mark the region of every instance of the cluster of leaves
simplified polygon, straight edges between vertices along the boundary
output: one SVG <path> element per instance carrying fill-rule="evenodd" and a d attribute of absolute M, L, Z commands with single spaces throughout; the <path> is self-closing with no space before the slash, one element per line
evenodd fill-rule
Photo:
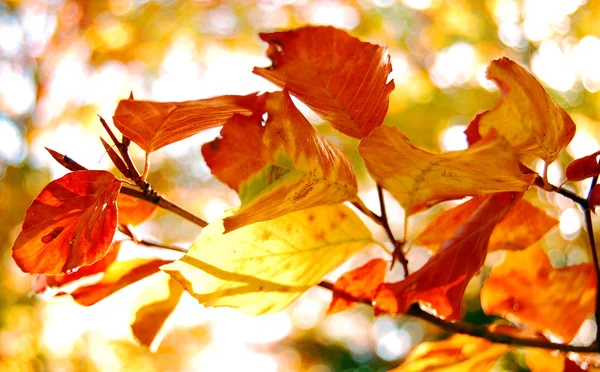
<path fill-rule="evenodd" d="M 13 256 L 22 271 L 39 274 L 35 291 L 54 290 L 60 295 L 77 280 L 101 273 L 98 280 L 67 293 L 82 305 L 91 305 L 129 284 L 159 272 L 162 283 L 139 309 L 131 329 L 142 343 L 150 345 L 186 290 L 205 306 L 229 306 L 254 315 L 281 311 L 315 284 L 333 290 L 330 312 L 343 311 L 357 302 L 371 304 L 377 313 L 416 315 L 459 333 L 469 333 L 486 339 L 457 334 L 447 341 L 420 345 L 400 368 L 421 370 L 457 364 L 479 371 L 513 348 L 490 341 L 576 351 L 568 345 L 584 321 L 594 313 L 596 298 L 595 266 L 589 263 L 554 269 L 539 242 L 559 222 L 521 196 L 532 186 L 571 197 L 589 213 L 600 197 L 596 186 L 587 200 L 553 186 L 522 163 L 524 156 L 533 156 L 551 164 L 574 136 L 575 125 L 566 112 L 553 102 L 538 81 L 524 69 L 506 57 L 492 62 L 487 74 L 503 91 L 497 106 L 475 117 L 466 131 L 469 149 L 437 154 L 415 147 L 395 128 L 383 125 L 394 83 L 387 80 L 392 67 L 386 48 L 361 41 L 333 27 L 306 27 L 295 30 L 262 34 L 272 66 L 254 69 L 254 73 L 281 87 L 283 91 L 181 102 L 120 101 L 112 121 L 124 137 L 119 141 L 105 121 L 101 119 L 117 150 L 102 140 L 108 154 L 125 179 L 119 179 L 107 171 L 87 170 L 73 160 L 52 150 L 54 158 L 73 172 L 47 185 L 27 210 L 23 228 L 14 245 Z M 159 195 L 146 181 L 151 153 L 206 129 L 222 126 L 220 137 L 202 146 L 202 154 L 213 175 L 238 193 L 242 205 L 209 224 Z M 120 241 L 114 237 L 117 229 L 139 244 L 173 248 L 137 237 L 132 228 L 152 217 L 159 206 L 168 209 L 205 228 L 184 256 L 177 260 L 151 258 L 118 260 Z M 387 189 L 405 210 L 408 217 L 443 201 L 471 196 L 470 200 L 438 215 L 414 240 L 434 254 L 421 269 L 409 274 L 406 254 L 411 242 L 396 239 L 389 226 L 381 190 Z M 347 156 L 314 128 L 291 101 L 292 94 L 342 133 L 360 140 L 358 150 L 379 189 L 381 216 L 369 211 L 359 198 L 356 177 Z M 484 312 L 497 315 L 519 326 L 474 329 L 460 322 L 463 298 L 468 282 L 480 271 L 489 251 L 509 250 L 502 264 L 493 269 L 480 294 Z M 394 247 L 389 260 L 376 259 L 343 275 L 334 285 L 321 279 L 359 250 L 378 243 L 357 213 L 363 213 L 384 228 Z M 600 167 L 594 154 L 574 162 L 567 170 L 568 179 L 576 181 L 600 175 Z M 131 141 L 146 151 L 146 167 L 140 175 L 128 154 Z M 386 273 L 396 260 L 404 266 L 405 279 L 394 282 L 386 281 Z M 560 344 L 547 341 L 550 334 L 562 340 Z M 554 357 L 566 366 L 570 363 L 564 356 Z"/>

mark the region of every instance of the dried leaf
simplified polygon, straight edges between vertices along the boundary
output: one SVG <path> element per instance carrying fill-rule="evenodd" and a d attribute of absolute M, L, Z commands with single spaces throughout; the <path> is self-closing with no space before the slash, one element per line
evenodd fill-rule
<path fill-rule="evenodd" d="M 516 153 L 525 153 L 537 156 L 549 164 L 557 158 L 562 149 L 568 145 L 575 133 L 575 125 L 569 115 L 551 99 L 536 78 L 519 65 L 507 58 L 502 58 L 492 62 L 487 71 L 487 77 L 495 82 L 502 91 L 502 96 L 494 108 L 478 115 L 471 123 L 466 132 L 470 145 L 494 129 L 502 136 L 506 138 Z"/>
<path fill-rule="evenodd" d="M 345 134 L 360 139 L 369 135 L 373 129 L 382 124 L 388 110 L 389 96 L 394 87 L 393 81 L 387 82 L 388 76 L 392 70 L 387 48 L 360 41 L 341 30 L 330 27 L 305 27 L 295 30 L 260 34 L 261 39 L 270 44 L 266 54 L 272 61 L 272 66 L 268 68 L 255 68 L 254 73 L 287 90 L 311 108 L 325 120 L 329 121 L 333 127 Z"/>
<path fill-rule="evenodd" d="M 92 305 L 125 287 L 158 272 L 161 266 L 172 262 L 172 260 L 167 260 L 140 258 L 124 261 L 116 261 L 108 267 L 103 278 L 97 283 L 90 285 L 81 287 L 70 293 L 74 300 L 81 305 L 86 306 Z"/>
<path fill-rule="evenodd" d="M 17 264 L 23 271 L 31 273 L 62 274 L 82 266 L 90 265 L 99 260 L 105 255 L 109 248 L 116 230 L 117 218 L 116 200 L 122 183 L 108 172 L 84 170 L 70 173 L 48 184 L 35 199 L 27 210 L 22 229 L 13 246 L 13 256 Z"/>
<path fill-rule="evenodd" d="M 571 341 L 585 319 L 594 312 L 595 290 L 595 276 L 592 264 L 587 263 L 561 268 L 553 268 L 544 250 L 537 244 L 523 251 L 508 252 L 502 264 L 494 268 L 481 291 L 481 301 L 483 310 L 487 313 L 501 316 L 514 323 L 531 327 L 542 332 L 550 331 L 566 342 Z"/>
<path fill-rule="evenodd" d="M 137 309 L 134 320 L 131 324 L 131 328 L 134 336 L 141 344 L 146 346 L 155 351 L 162 338 L 163 330 L 166 321 L 175 309 L 183 293 L 183 287 L 166 274 L 161 272 L 157 276 L 156 280 L 142 292 L 134 305 Z"/>
<path fill-rule="evenodd" d="M 156 214 L 158 207 L 155 205 L 144 200 L 120 193 L 117 199 L 118 211 L 118 220 L 120 224 L 127 225 L 137 225 L 150 219 Z"/>
<path fill-rule="evenodd" d="M 522 250 L 541 239 L 547 233 L 558 224 L 557 220 L 525 200 L 518 200 L 515 204 L 498 224 L 492 234 L 488 246 L 488 252 L 500 250 Z M 482 196 L 476 196 L 470 200 L 440 214 L 417 236 L 416 241 L 435 253 L 442 244 L 451 238 L 486 199 Z"/>
<path fill-rule="evenodd" d="M 439 316 L 453 320 L 460 319 L 461 315 L 461 305 L 464 292 L 469 281 L 481 268 L 487 255 L 487 244 L 493 230 L 496 225 L 514 203 L 516 193 L 498 193 L 488 196 L 486 200 L 459 230 L 455 233 L 423 267 L 400 282 L 382 284 L 379 288 L 375 298 L 377 311 L 394 314 L 406 312 L 411 305 L 418 302 L 426 303 L 437 312 Z"/>
<path fill-rule="evenodd" d="M 348 299 L 344 294 L 346 294 L 355 299 L 370 299 L 374 298 L 378 286 L 384 281 L 388 264 L 386 260 L 378 258 L 370 261 L 360 267 L 345 273 L 337 280 L 334 286 L 333 297 L 327 313 L 330 314 L 346 310 L 351 307 L 355 303 L 352 299 Z"/>
<path fill-rule="evenodd" d="M 216 307 L 227 306 L 254 315 L 281 311 L 302 294 L 320 281 L 324 275 L 348 259 L 352 254 L 373 242 L 371 232 L 351 209 L 341 204 L 329 206 L 322 206 L 296 212 L 276 219 L 256 223 L 224 235 L 222 220 L 218 220 L 205 227 L 186 255 L 179 260 L 161 269 L 177 281 L 203 305 Z"/>
<path fill-rule="evenodd" d="M 320 205 L 339 203 L 356 197 L 357 189 L 356 180 L 350 163 L 342 151 L 331 144 L 315 130 L 295 107 L 286 91 L 266 94 L 266 109 L 255 112 L 252 118 L 236 115 L 224 125 L 220 138 L 203 146 L 202 153 L 213 175 L 238 192 L 242 203 L 241 208 L 232 216 L 225 219 L 224 225 L 227 232 L 255 222 L 268 220 L 295 211 Z M 260 118 L 265 111 L 269 115 L 265 126 L 261 125 Z"/>
<path fill-rule="evenodd" d="M 115 125 L 122 134 L 137 144 L 148 153 L 155 151 L 165 146 L 192 136 L 206 129 L 221 126 L 234 114 L 251 115 L 254 106 L 260 102 L 261 97 L 254 94 L 244 96 L 221 96 L 207 99 L 179 102 L 160 102 L 128 100 L 120 101 L 113 118 Z"/>
<path fill-rule="evenodd" d="M 410 145 L 407 138 L 395 128 L 384 126 L 375 130 L 370 136 L 362 140 L 359 146 L 359 151 L 365 162 L 368 170 L 372 177 L 393 195 L 408 213 L 412 214 L 441 201 L 475 195 L 506 191 L 525 191 L 534 179 L 534 175 L 526 175 L 521 172 L 518 161 L 503 139 L 490 135 L 466 150 L 435 154 Z"/>
<path fill-rule="evenodd" d="M 456 334 L 446 340 L 435 342 L 424 342 L 417 346 L 407 357 L 402 365 L 389 372 L 416 372 L 427 371 L 450 372 L 478 372 L 491 370 L 497 359 L 511 349 L 508 345 L 498 344 L 493 343 L 484 339 L 460 334 Z"/>
<path fill-rule="evenodd" d="M 575 160 L 570 163 L 567 167 L 565 173 L 567 179 L 571 181 L 580 181 L 590 177 L 592 177 L 600 175 L 600 165 L 597 160 L 598 155 L 600 155 L 600 151 L 595 153 Z"/>

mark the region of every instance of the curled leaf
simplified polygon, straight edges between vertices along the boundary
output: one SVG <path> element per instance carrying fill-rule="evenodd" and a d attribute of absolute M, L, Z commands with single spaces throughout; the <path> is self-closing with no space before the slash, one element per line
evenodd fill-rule
<path fill-rule="evenodd" d="M 127 100 L 120 101 L 113 118 L 115 125 L 122 134 L 137 144 L 148 153 L 155 151 L 167 145 L 184 139 L 196 134 L 205 129 L 221 126 L 234 114 L 251 115 L 253 108 L 262 98 L 254 94 L 244 96 L 229 95 L 199 100 L 179 102 L 162 102 Z"/>
<path fill-rule="evenodd" d="M 500 250 L 522 250 L 541 239 L 547 233 L 558 224 L 557 220 L 525 200 L 517 201 L 498 224 L 491 235 L 488 247 L 489 252 Z M 470 200 L 440 214 L 416 237 L 416 241 L 435 253 L 442 244 L 451 238 L 456 232 L 469 218 L 486 199 L 482 196 L 475 196 Z"/>
<path fill-rule="evenodd" d="M 107 253 L 116 230 L 117 218 L 116 200 L 122 183 L 107 171 L 94 171 L 84 170 L 70 173 L 48 184 L 34 200 L 27 210 L 22 229 L 13 246 L 13 257 L 18 265 L 23 271 L 31 273 L 62 274 L 82 266 L 90 265 L 99 260 Z"/>
<path fill-rule="evenodd" d="M 544 250 L 538 245 L 534 245 L 523 251 L 508 252 L 502 264 L 494 268 L 481 291 L 481 302 L 483 310 L 487 313 L 504 317 L 514 323 L 530 327 L 541 332 L 550 332 L 558 336 L 565 342 L 571 341 L 586 318 L 594 312 L 596 285 L 593 265 L 589 263 L 580 264 L 562 268 L 553 268 Z"/>
<path fill-rule="evenodd" d="M 224 231 L 222 220 L 218 220 L 205 227 L 185 256 L 161 269 L 178 282 L 203 305 L 217 307 L 226 306 L 235 308 L 252 315 L 277 312 L 283 310 L 303 293 L 320 281 L 324 275 L 348 259 L 352 254 L 373 242 L 371 232 L 351 209 L 341 204 L 327 206 L 321 206 L 292 213 L 272 220 L 254 223 L 227 234 Z"/>
<path fill-rule="evenodd" d="M 325 204 L 333 204 L 356 198 L 357 183 L 350 163 L 343 152 L 327 141 L 302 115 L 293 104 L 286 91 L 266 94 L 265 108 L 256 111 L 252 117 L 236 115 L 226 123 L 221 132 L 222 137 L 204 145 L 201 151 L 213 175 L 238 192 L 242 205 L 234 215 L 225 219 L 224 225 L 227 232 L 255 222 L 268 220 L 295 211 Z M 264 126 L 260 120 L 264 112 L 269 116 Z"/>
<path fill-rule="evenodd" d="M 348 309 L 354 304 L 353 300 L 343 295 L 348 295 L 354 299 L 366 299 L 370 300 L 374 298 L 378 286 L 384 281 L 388 264 L 386 260 L 378 258 L 370 261 L 360 267 L 345 273 L 335 282 L 332 300 L 328 310 L 328 314 L 339 312 Z"/>
<path fill-rule="evenodd" d="M 575 160 L 570 163 L 567 167 L 565 172 L 566 178 L 570 181 L 580 181 L 590 177 L 592 177 L 600 175 L 600 165 L 597 159 L 598 155 L 600 155 L 600 151 L 595 153 Z"/>
<path fill-rule="evenodd" d="M 491 134 L 466 150 L 435 154 L 410 145 L 406 137 L 395 128 L 384 126 L 374 130 L 370 136 L 362 140 L 359 146 L 359 151 L 366 164 L 368 171 L 378 183 L 388 190 L 408 213 L 412 214 L 441 201 L 475 195 L 506 191 L 525 191 L 534 180 L 534 175 L 522 173 L 518 161 L 504 140 Z"/>
<path fill-rule="evenodd" d="M 492 62 L 487 71 L 487 77 L 495 82 L 501 90 L 502 96 L 494 108 L 478 115 L 470 124 L 466 132 L 469 143 L 473 143 L 483 136 L 487 135 L 491 130 L 495 130 L 510 143 L 513 150 L 517 153 L 525 153 L 537 156 L 549 164 L 556 159 L 561 151 L 572 139 L 575 133 L 575 124 L 568 114 L 550 98 L 537 79 L 523 68 L 508 58 L 501 58 Z"/>
<path fill-rule="evenodd" d="M 589 208 L 594 208 L 600 205 L 600 185 L 595 185 L 593 189 L 592 189 L 588 198 L 588 204 Z"/>
<path fill-rule="evenodd" d="M 269 44 L 267 55 L 272 61 L 272 66 L 267 68 L 254 68 L 254 73 L 287 90 L 303 102 L 342 133 L 360 139 L 369 135 L 373 129 L 382 124 L 388 110 L 389 96 L 394 87 L 393 81 L 388 82 L 388 76 L 392 70 L 387 48 L 363 42 L 341 30 L 330 27 L 306 27 L 294 30 L 260 34 L 261 39 Z"/>
<path fill-rule="evenodd" d="M 485 201 L 460 229 L 439 250 L 423 267 L 400 282 L 392 283 L 384 283 L 379 287 L 375 299 L 377 311 L 394 314 L 406 312 L 411 305 L 418 302 L 427 303 L 439 316 L 453 320 L 461 317 L 461 307 L 463 295 L 469 281 L 481 268 L 487 255 L 487 244 L 495 226 L 507 212 L 517 197 L 515 193 L 496 193 L 488 196 Z"/>

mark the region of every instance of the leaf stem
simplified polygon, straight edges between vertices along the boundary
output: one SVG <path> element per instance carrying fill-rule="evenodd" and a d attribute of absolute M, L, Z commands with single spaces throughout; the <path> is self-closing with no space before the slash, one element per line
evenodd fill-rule
<path fill-rule="evenodd" d="M 380 206 L 381 213 L 381 217 L 382 225 L 385 230 L 388 237 L 393 244 L 394 244 L 394 248 L 392 260 L 392 266 L 396 259 L 401 263 L 404 271 L 405 279 L 409 274 L 408 265 L 408 261 L 405 256 L 403 250 L 404 245 L 405 241 L 400 241 L 395 238 L 389 224 L 387 216 L 385 202 L 384 198 L 383 189 L 381 185 L 377 184 L 377 189 Z"/>
<path fill-rule="evenodd" d="M 567 198 L 580 205 L 584 210 L 588 208 L 588 200 L 585 198 L 583 198 L 573 192 L 563 188 L 564 187 L 558 187 L 551 184 L 547 183 L 545 187 L 537 185 L 546 191 L 555 192 Z"/>
<path fill-rule="evenodd" d="M 521 338 L 502 333 L 495 332 L 484 326 L 462 322 L 452 322 L 441 319 L 420 309 L 419 305 L 414 305 L 407 311 L 406 315 L 419 318 L 435 325 L 449 332 L 464 334 L 485 339 L 492 342 L 497 343 L 518 346 L 533 347 L 552 350 L 557 350 L 565 352 L 597 352 L 596 346 L 579 346 L 525 338 Z M 355 297 L 350 294 L 335 289 L 333 283 L 326 281 L 322 281 L 317 285 L 333 292 L 338 295 L 352 301 L 376 307 L 369 299 L 359 298 Z"/>
<path fill-rule="evenodd" d="M 357 201 L 353 201 L 352 204 L 355 207 L 364 214 L 376 223 L 381 226 L 383 226 L 382 218 L 376 214 L 366 207 L 366 205 L 361 201 L 363 200 L 358 199 Z"/>
<path fill-rule="evenodd" d="M 587 199 L 588 204 L 584 210 L 586 228 L 593 260 L 596 277 L 596 302 L 595 309 L 596 331 L 596 338 L 595 345 L 598 351 L 600 349 L 600 274 L 600 266 L 597 249 L 596 247 L 591 214 L 591 210 L 589 207 L 589 200 L 593 189 L 598 181 L 598 176 L 594 176 L 592 180 Z"/>
<path fill-rule="evenodd" d="M 187 253 L 189 250 L 186 248 L 173 245 L 147 238 L 141 238 L 135 234 L 129 226 L 120 224 L 118 226 L 119 230 L 137 244 L 140 245 L 148 246 L 175 251 L 183 253 Z"/>

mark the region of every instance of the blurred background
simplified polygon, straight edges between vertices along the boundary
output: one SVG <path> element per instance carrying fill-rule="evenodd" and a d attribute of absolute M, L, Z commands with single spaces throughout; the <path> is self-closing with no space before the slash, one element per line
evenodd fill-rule
<path fill-rule="evenodd" d="M 550 182 L 561 184 L 567 161 L 597 151 L 600 138 L 600 2 L 582 0 L 355 0 L 272 0 L 234 1 L 122 0 L 100 1 L 0 1 L 0 370 L 27 371 L 201 370 L 206 371 L 383 371 L 398 364 L 417 343 L 445 336 L 439 329 L 408 317 L 373 317 L 371 309 L 364 307 L 325 317 L 331 294 L 315 287 L 283 313 L 253 318 L 228 309 L 205 309 L 186 296 L 170 319 L 162 344 L 153 352 L 135 342 L 129 327 L 136 295 L 151 283 L 152 278 L 138 283 L 89 308 L 78 306 L 69 297 L 45 298 L 32 294 L 33 277 L 22 273 L 11 259 L 11 249 L 28 205 L 48 182 L 66 173 L 44 150 L 45 146 L 66 154 L 90 169 L 112 169 L 98 138 L 103 132 L 95 114 L 110 118 L 119 100 L 133 92 L 136 99 L 179 101 L 276 89 L 273 85 L 250 73 L 253 66 L 270 66 L 257 32 L 315 24 L 326 24 L 345 29 L 364 40 L 389 46 L 396 88 L 391 97 L 386 124 L 397 126 L 415 144 L 433 151 L 465 149 L 464 128 L 476 114 L 493 106 L 498 96 L 497 87 L 485 78 L 485 69 L 491 60 L 505 55 L 530 69 L 577 124 L 577 133 L 567 152 L 550 167 Z M 153 153 L 150 180 L 156 189 L 211 222 L 239 200 L 236 195 L 211 177 L 198 148 L 219 134 L 217 128 Z M 556 266 L 588 261 L 587 243 L 582 233 L 582 217 L 571 201 L 533 190 L 526 197 L 560 219 L 560 228 L 550 234 L 549 254 Z M 186 247 L 200 231 L 196 226 L 160 210 L 156 218 L 138 227 L 139 233 Z M 377 194 L 356 151 L 357 141 L 342 137 L 303 106 L 302 111 L 327 136 L 350 155 L 360 179 L 362 199 L 378 213 Z M 490 321 L 479 309 L 478 290 L 486 270 L 470 284 L 465 306 L 466 320 L 483 324 Z M 436 213 L 454 204 L 445 203 L 411 219 L 410 235 L 415 235 Z M 331 275 L 331 279 L 381 253 L 374 248 L 360 253 Z M 390 199 L 389 210 L 395 232 L 402 232 L 403 210 Z M 427 261 L 428 253 L 416 246 L 409 255 L 412 271 Z M 577 342 L 590 342 L 591 320 L 583 327 Z M 582 193 L 586 182 L 568 186 Z M 373 226 L 374 234 L 384 242 L 385 234 Z M 134 151 L 139 167 L 144 154 Z"/>

